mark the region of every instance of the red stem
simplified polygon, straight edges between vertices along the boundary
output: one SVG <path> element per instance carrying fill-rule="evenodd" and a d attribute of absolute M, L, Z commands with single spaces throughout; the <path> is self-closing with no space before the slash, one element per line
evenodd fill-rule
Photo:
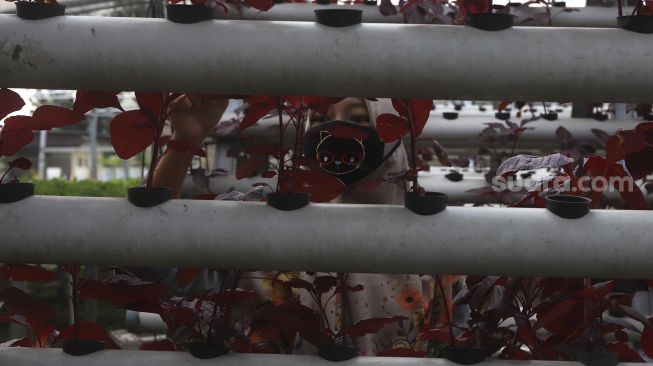
<path fill-rule="evenodd" d="M 453 348 L 455 345 L 455 338 L 453 332 L 453 327 L 448 305 L 444 290 L 443 284 L 442 280 L 441 275 L 435 275 L 436 281 L 437 279 L 438 284 L 437 284 L 439 288 L 446 314 L 447 324 L 449 331 L 450 344 Z"/>
<path fill-rule="evenodd" d="M 161 104 L 159 116 L 156 127 L 156 133 L 155 138 L 152 145 L 152 152 L 150 166 L 148 170 L 148 178 L 146 184 L 146 190 L 150 190 L 152 189 L 154 174 L 156 167 L 158 163 L 160 145 L 159 147 L 160 140 L 165 124 L 167 104 L 167 98 L 165 93 L 161 93 Z"/>
<path fill-rule="evenodd" d="M 415 191 L 419 186 L 417 177 L 416 156 L 416 146 L 414 126 L 411 108 L 410 102 L 406 103 L 405 101 L 401 101 L 407 109 L 408 113 L 408 120 L 410 129 L 411 151 L 411 169 L 415 175 L 412 181 L 412 190 Z"/>
<path fill-rule="evenodd" d="M 72 289 L 72 299 L 74 330 L 74 339 L 79 339 L 78 308 L 78 298 L 77 291 L 78 293 L 77 284 L 77 277 L 75 272 L 71 270 L 72 283 L 71 281 Z"/>
<path fill-rule="evenodd" d="M 283 182 L 285 178 L 285 161 L 283 138 L 284 131 L 283 124 L 282 108 L 281 103 L 281 99 L 280 97 L 276 100 L 277 104 L 277 108 L 279 123 L 279 155 L 278 160 L 279 162 L 278 167 L 277 192 L 284 191 Z"/>

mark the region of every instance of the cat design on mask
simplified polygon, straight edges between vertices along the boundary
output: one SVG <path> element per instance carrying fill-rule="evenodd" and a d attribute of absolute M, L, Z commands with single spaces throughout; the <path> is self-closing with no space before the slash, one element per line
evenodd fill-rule
<path fill-rule="evenodd" d="M 316 159 L 319 163 L 321 168 L 325 171 L 331 174 L 338 175 L 347 174 L 359 169 L 365 158 L 365 149 L 362 139 L 341 139 L 333 137 L 328 131 L 320 131 L 320 141 L 316 149 Z M 334 148 L 334 144 L 337 144 L 337 148 Z"/>
<path fill-rule="evenodd" d="M 334 120 L 312 127 L 304 133 L 303 144 L 304 156 L 308 159 L 314 160 L 324 172 L 337 178 L 347 185 L 354 184 L 369 175 L 383 163 L 387 158 L 384 154 L 384 146 L 374 128 L 346 121 Z M 354 133 L 355 137 L 341 137 L 343 129 L 359 132 Z M 337 130 L 341 133 L 331 132 Z M 366 136 L 364 138 L 358 136 Z"/>

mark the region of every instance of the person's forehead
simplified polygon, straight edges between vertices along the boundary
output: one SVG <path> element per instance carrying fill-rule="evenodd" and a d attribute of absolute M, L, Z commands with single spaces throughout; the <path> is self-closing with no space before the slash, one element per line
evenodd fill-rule
<path fill-rule="evenodd" d="M 355 108 L 367 108 L 365 101 L 361 98 L 351 97 L 347 97 L 339 102 L 330 106 L 329 108 L 329 112 L 347 110 Z"/>

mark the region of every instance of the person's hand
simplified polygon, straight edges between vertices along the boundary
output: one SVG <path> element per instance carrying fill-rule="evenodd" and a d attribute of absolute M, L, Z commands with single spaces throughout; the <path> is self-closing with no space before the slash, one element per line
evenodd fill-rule
<path fill-rule="evenodd" d="M 215 127 L 219 121 L 227 106 L 229 101 L 227 99 L 218 101 L 212 100 L 204 100 L 193 94 L 184 94 L 173 101 L 170 105 L 172 111 L 169 118 L 174 128 L 173 140 L 181 140 L 196 145 L 200 145 L 207 136 Z"/>

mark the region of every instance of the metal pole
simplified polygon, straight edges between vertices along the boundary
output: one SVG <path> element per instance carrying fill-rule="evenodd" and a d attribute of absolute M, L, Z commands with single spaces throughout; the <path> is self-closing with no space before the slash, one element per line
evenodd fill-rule
<path fill-rule="evenodd" d="M 47 180 L 46 173 L 46 160 L 47 138 L 47 131 L 43 130 L 39 134 L 39 140 L 38 163 L 38 171 L 39 179 L 43 180 Z"/>
<path fill-rule="evenodd" d="M 90 177 L 93 181 L 98 179 L 98 163 L 97 140 L 97 135 L 98 115 L 93 113 L 90 119 L 88 129 L 89 129 L 90 151 Z"/>

